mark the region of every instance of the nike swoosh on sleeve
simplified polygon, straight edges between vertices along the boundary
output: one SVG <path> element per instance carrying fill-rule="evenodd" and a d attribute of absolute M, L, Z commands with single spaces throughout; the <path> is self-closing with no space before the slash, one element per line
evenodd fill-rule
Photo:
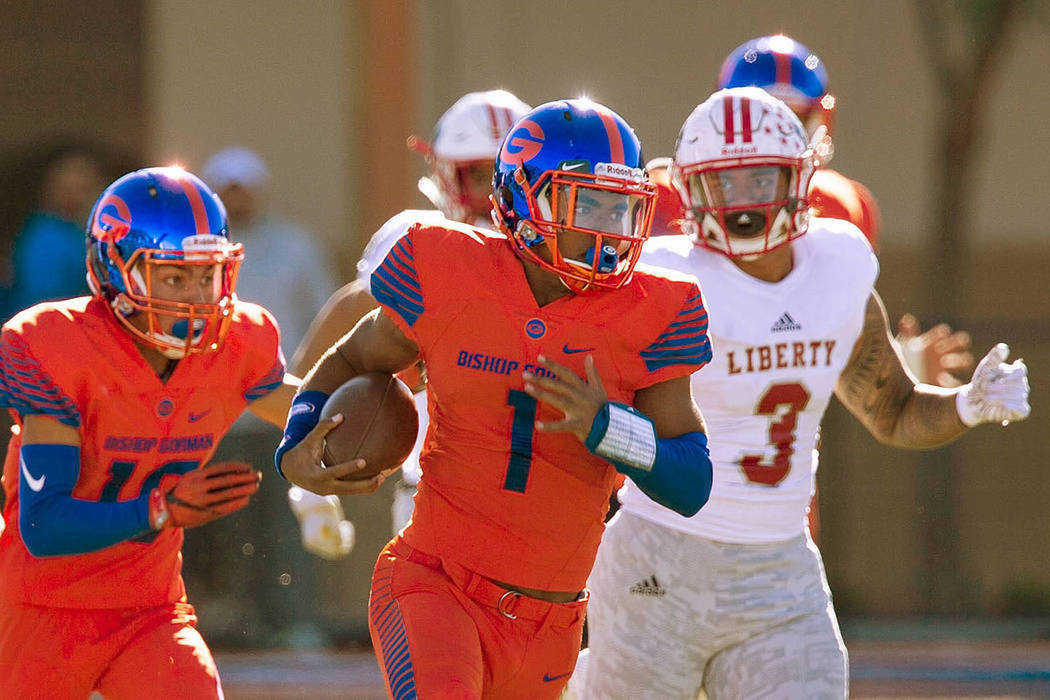
<path fill-rule="evenodd" d="M 24 460 L 20 458 L 20 466 L 23 474 L 30 489 L 35 492 L 40 492 L 44 485 L 46 478 L 46 474 L 41 476 L 38 478 L 34 478 L 29 472 L 25 464 Z"/>

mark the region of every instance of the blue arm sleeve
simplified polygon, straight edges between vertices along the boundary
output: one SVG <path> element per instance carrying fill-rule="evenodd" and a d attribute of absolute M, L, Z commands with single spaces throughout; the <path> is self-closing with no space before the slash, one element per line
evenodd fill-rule
<path fill-rule="evenodd" d="M 617 470 L 628 477 L 648 496 L 656 502 L 686 517 L 694 516 L 709 499 L 712 484 L 713 472 L 705 433 L 697 431 L 670 438 L 655 438 L 656 456 L 648 470 L 631 465 L 619 460 L 606 457 Z M 596 450 L 609 426 L 609 403 L 605 409 L 597 415 L 585 444 L 591 452 L 597 454 Z M 649 419 L 632 407 L 618 404 L 622 408 L 629 410 L 633 415 Z"/>
<path fill-rule="evenodd" d="M 22 445 L 20 453 L 19 512 L 18 527 L 26 547 L 33 556 L 42 557 L 94 552 L 130 539 L 151 530 L 148 519 L 148 495 L 130 501 L 112 502 L 95 502 L 75 498 L 71 495 L 80 471 L 80 450 L 75 446 L 48 444 Z"/>
<path fill-rule="evenodd" d="M 630 478 L 649 498 L 688 518 L 696 514 L 709 499 L 712 484 L 713 472 L 705 434 L 701 432 L 692 432 L 673 438 L 657 439 L 657 456 L 652 469 L 647 471 L 613 463 L 619 471 Z"/>

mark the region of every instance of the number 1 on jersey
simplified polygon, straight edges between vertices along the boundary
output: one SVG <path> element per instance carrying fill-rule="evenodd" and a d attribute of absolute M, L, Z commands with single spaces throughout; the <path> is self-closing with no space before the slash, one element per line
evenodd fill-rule
<path fill-rule="evenodd" d="M 510 454 L 503 489 L 525 494 L 532 458 L 532 444 L 537 404 L 536 400 L 523 391 L 511 389 L 508 393 L 507 404 L 513 408 Z"/>

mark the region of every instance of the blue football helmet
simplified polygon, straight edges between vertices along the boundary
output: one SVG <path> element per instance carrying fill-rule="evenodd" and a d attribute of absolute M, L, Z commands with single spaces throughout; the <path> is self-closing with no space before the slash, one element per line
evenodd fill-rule
<path fill-rule="evenodd" d="M 128 173 L 108 186 L 94 206 L 86 226 L 88 281 L 94 294 L 108 301 L 118 321 L 139 341 L 171 358 L 217 350 L 232 320 L 236 280 L 243 257 L 243 245 L 230 242 L 225 209 L 219 197 L 196 176 L 178 167 L 154 167 Z"/>
<path fill-rule="evenodd" d="M 607 107 L 582 98 L 549 102 L 532 110 L 514 124 L 505 137 L 496 161 L 492 217 L 498 229 L 507 235 L 518 255 L 558 275 L 566 286 L 577 293 L 600 288 L 616 288 L 628 283 L 651 227 L 655 206 L 656 188 L 649 180 L 639 140 L 625 120 Z M 565 256 L 559 248 L 559 234 L 570 231 L 594 237 L 593 243 L 580 257 Z"/>
<path fill-rule="evenodd" d="M 717 89 L 752 86 L 762 88 L 788 105 L 802 122 L 811 138 L 820 126 L 824 126 L 829 134 L 833 124 L 835 98 L 828 93 L 828 77 L 823 62 L 804 45 L 782 34 L 754 38 L 738 47 L 724 60 L 719 75 Z M 825 163 L 831 154 L 824 154 Z"/>

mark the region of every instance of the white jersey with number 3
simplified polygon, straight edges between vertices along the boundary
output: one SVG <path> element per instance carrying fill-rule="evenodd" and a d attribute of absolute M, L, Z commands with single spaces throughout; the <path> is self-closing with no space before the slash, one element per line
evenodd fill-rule
<path fill-rule="evenodd" d="M 653 502 L 629 481 L 620 494 L 624 509 L 648 520 L 716 541 L 732 543 L 780 542 L 799 536 L 805 527 L 806 511 L 814 490 L 819 423 L 863 325 L 866 304 L 878 273 L 877 261 L 862 233 L 850 223 L 832 219 L 812 219 L 808 233 L 793 242 L 793 270 L 779 283 L 767 283 L 745 274 L 725 256 L 694 244 L 687 236 L 658 237 L 647 242 L 642 262 L 689 273 L 698 277 L 709 314 L 709 329 L 714 355 L 710 364 L 692 376 L 692 392 L 706 420 L 714 475 L 710 500 L 697 515 L 687 519 Z"/>

